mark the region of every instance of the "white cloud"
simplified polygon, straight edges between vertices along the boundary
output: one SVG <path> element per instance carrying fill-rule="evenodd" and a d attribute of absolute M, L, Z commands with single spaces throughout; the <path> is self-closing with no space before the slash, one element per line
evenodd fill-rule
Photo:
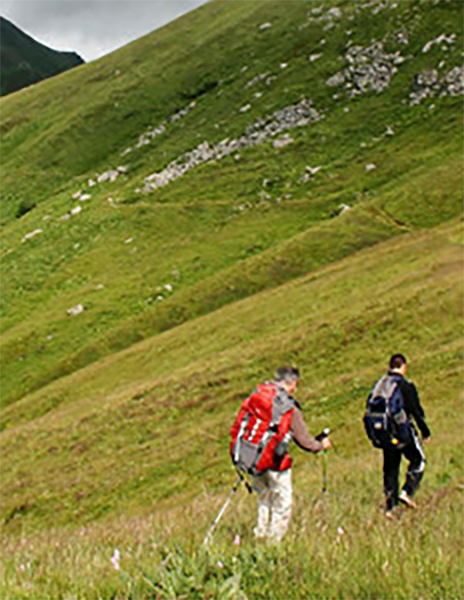
<path fill-rule="evenodd" d="M 77 52 L 87 61 L 93 60 L 118 48 L 158 28 L 172 20 L 206 2 L 208 0 L 2 0 L 0 14 L 38 41 L 56 50 Z"/>

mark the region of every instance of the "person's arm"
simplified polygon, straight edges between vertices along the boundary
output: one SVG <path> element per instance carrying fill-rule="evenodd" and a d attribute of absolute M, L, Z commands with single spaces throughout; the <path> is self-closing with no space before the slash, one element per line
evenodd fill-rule
<path fill-rule="evenodd" d="M 304 422 L 301 410 L 297 407 L 296 407 L 293 415 L 291 429 L 293 439 L 300 448 L 306 451 L 314 452 L 318 452 L 324 449 L 324 445 L 313 437 L 309 433 Z"/>
<path fill-rule="evenodd" d="M 426 422 L 425 414 L 420 402 L 418 393 L 415 385 L 411 382 L 407 381 L 405 387 L 405 392 L 404 396 L 405 400 L 405 408 L 407 413 L 414 418 L 424 440 L 430 438 L 431 434 L 430 430 Z"/>

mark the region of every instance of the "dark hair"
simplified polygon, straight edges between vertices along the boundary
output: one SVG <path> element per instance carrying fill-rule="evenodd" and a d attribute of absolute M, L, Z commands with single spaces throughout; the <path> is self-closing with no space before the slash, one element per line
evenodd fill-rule
<path fill-rule="evenodd" d="M 389 365 L 391 369 L 399 369 L 405 364 L 407 364 L 407 361 L 404 355 L 397 353 L 399 354 L 395 354 L 390 358 L 390 362 Z"/>
<path fill-rule="evenodd" d="M 299 369 L 292 367 L 279 367 L 275 373 L 275 377 L 276 381 L 283 381 L 289 384 L 296 380 L 298 380 L 300 376 Z"/>

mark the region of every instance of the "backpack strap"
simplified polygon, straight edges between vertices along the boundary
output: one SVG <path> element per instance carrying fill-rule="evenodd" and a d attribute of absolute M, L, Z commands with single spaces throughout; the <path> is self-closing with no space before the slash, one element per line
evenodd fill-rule
<path fill-rule="evenodd" d="M 372 398 L 382 397 L 388 400 L 392 395 L 398 383 L 395 377 L 391 375 L 385 375 L 377 382 L 372 392 Z"/>
<path fill-rule="evenodd" d="M 272 422 L 271 427 L 279 424 L 283 415 L 287 413 L 295 408 L 295 401 L 284 389 L 277 385 L 277 393 L 273 400 L 272 415 Z"/>
<path fill-rule="evenodd" d="M 248 412 L 243 419 L 237 436 L 234 451 L 234 462 L 237 463 L 239 459 L 240 455 L 240 447 L 243 435 L 245 431 L 247 425 L 250 418 L 250 414 Z"/>

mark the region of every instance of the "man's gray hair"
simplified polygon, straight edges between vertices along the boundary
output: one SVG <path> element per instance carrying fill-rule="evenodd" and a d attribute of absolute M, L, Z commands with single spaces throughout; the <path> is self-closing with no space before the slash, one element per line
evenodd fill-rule
<path fill-rule="evenodd" d="M 281 367 L 276 370 L 275 375 L 275 380 L 284 382 L 288 384 L 292 383 L 300 378 L 300 374 L 298 369 L 293 367 Z"/>

